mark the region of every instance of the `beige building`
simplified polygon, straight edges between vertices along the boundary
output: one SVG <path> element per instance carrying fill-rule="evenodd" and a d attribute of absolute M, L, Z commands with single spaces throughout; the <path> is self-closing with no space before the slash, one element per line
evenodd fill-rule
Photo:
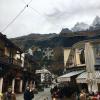
<path fill-rule="evenodd" d="M 66 81 L 70 81 L 78 83 L 81 87 L 82 88 L 86 88 L 90 91 L 100 91 L 100 41 L 99 39 L 97 40 L 93 40 L 81 41 L 77 43 L 76 43 L 71 47 L 73 48 L 64 48 L 64 65 L 66 70 L 66 74 L 59 77 L 58 80 L 60 82 Z"/>

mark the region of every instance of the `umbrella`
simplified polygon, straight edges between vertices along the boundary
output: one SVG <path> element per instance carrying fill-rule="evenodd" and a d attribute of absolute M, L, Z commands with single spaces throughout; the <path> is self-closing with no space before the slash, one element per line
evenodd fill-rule
<path fill-rule="evenodd" d="M 89 91 L 97 91 L 96 88 L 97 90 L 97 85 L 95 75 L 95 68 L 94 67 L 95 63 L 95 59 L 94 56 L 95 58 L 93 48 L 91 44 L 88 42 L 86 43 L 85 44 L 85 57 L 86 69 L 88 73 L 87 76 L 88 74 L 87 79 L 89 87 L 88 85 L 89 89 Z"/>

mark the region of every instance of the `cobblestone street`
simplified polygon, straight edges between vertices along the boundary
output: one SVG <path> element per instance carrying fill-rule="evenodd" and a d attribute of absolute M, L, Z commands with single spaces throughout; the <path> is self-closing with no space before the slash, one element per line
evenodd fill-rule
<path fill-rule="evenodd" d="M 45 100 L 43 99 L 47 100 L 51 100 L 50 90 L 51 89 L 47 88 L 46 89 L 45 88 L 43 92 L 39 92 L 37 95 L 36 93 L 33 100 Z M 23 94 L 17 94 L 19 95 L 15 95 L 17 96 L 17 100 L 25 100 L 23 98 Z"/>

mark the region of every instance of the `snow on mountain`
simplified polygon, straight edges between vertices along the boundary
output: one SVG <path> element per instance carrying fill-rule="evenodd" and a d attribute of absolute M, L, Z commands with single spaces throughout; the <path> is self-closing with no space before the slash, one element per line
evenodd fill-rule
<path fill-rule="evenodd" d="M 89 30 L 99 30 L 100 28 L 100 17 L 98 16 L 97 15 L 93 21 L 92 25 L 90 26 Z"/>
<path fill-rule="evenodd" d="M 72 29 L 73 32 L 82 31 L 88 30 L 89 29 L 89 25 L 82 22 L 80 23 L 76 23 L 74 27 Z"/>
<path fill-rule="evenodd" d="M 93 21 L 92 26 L 100 25 L 100 17 L 98 16 L 97 15 Z"/>

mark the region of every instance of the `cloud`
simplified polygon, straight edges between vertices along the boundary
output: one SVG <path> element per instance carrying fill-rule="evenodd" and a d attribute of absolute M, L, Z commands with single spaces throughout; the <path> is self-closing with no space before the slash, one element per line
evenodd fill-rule
<path fill-rule="evenodd" d="M 61 2 L 56 3 L 55 7 L 49 14 L 45 14 L 47 18 L 48 18 L 52 21 L 55 22 L 53 21 L 60 23 L 60 24 L 62 23 L 64 27 L 66 25 L 68 27 L 72 27 L 77 21 L 81 22 L 80 21 L 88 22 L 86 23 L 91 24 L 91 22 L 96 15 L 100 15 L 99 12 L 100 14 L 100 1 L 98 0 L 87 0 L 89 1 L 85 0 L 80 0 L 82 1 L 78 0 L 62 0 L 62 4 Z"/>
<path fill-rule="evenodd" d="M 66 19 L 76 15 L 79 16 L 80 16 L 80 14 L 84 15 L 82 14 L 87 14 L 87 16 L 92 13 L 95 15 L 95 12 L 98 10 L 100 10 L 100 1 L 98 0 L 87 0 L 89 1 L 85 0 L 80 0 L 82 1 L 78 0 L 66 0 L 66 2 L 62 2 L 62 4 L 59 3 L 55 5 L 58 5 L 54 7 L 56 8 L 52 9 L 52 13 L 51 11 L 48 15 L 47 13 L 46 16 L 52 19 L 54 18 L 59 20 L 60 18 L 63 19 L 61 18 L 66 17 Z"/>
<path fill-rule="evenodd" d="M 80 22 L 82 21 L 88 24 L 91 24 L 92 21 L 95 16 L 98 15 L 100 16 L 100 0 L 33 0 L 30 5 L 32 8 L 29 7 L 25 9 L 25 10 L 17 19 L 12 25 L 7 28 L 4 32 L 8 37 L 14 37 L 24 35 L 31 33 L 48 33 L 55 32 L 59 33 L 61 29 L 61 28 L 65 27 L 69 27 L 69 28 L 73 27 L 73 26 L 76 22 Z M 27 3 L 31 0 L 0 0 L 0 31 L 2 31 L 11 20 L 22 10 L 25 5 L 25 3 Z"/>

